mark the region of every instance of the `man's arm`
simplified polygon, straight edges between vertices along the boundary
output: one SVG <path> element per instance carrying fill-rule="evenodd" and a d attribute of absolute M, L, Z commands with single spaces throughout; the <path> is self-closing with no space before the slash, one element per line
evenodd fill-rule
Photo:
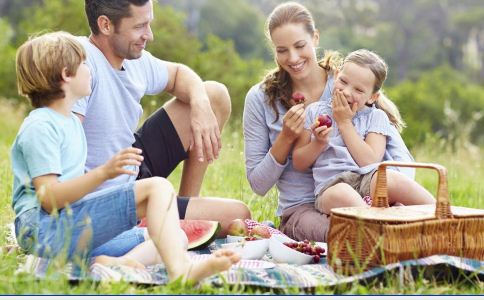
<path fill-rule="evenodd" d="M 174 63 L 166 62 L 168 71 L 168 79 L 165 91 L 173 95 L 178 99 L 190 105 L 191 111 L 190 119 L 195 149 L 199 161 L 202 162 L 204 159 L 204 151 L 206 159 L 210 162 L 217 158 L 221 147 L 220 130 L 216 117 L 210 105 L 210 101 L 202 80 L 195 72 L 185 65 Z"/>

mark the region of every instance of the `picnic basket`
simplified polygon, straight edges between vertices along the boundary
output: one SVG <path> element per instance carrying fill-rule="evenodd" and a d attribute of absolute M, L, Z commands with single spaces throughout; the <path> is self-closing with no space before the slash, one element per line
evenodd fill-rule
<path fill-rule="evenodd" d="M 373 267 L 405 260 L 425 257 L 438 254 L 442 254 L 484 260 L 484 210 L 461 207 L 450 206 L 447 179 L 447 171 L 443 166 L 435 164 L 418 163 L 384 162 L 379 165 L 377 175 L 375 192 L 372 196 L 373 201 L 371 207 L 356 207 L 336 208 L 332 210 L 328 239 L 328 262 L 336 272 L 353 273 L 361 272 Z M 438 171 L 438 183 L 436 201 L 436 205 L 422 205 L 389 207 L 386 171 L 387 166 L 423 168 L 432 169 Z"/>

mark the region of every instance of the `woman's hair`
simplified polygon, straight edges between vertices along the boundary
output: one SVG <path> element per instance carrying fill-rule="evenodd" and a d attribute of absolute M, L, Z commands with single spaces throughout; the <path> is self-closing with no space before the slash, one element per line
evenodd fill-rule
<path fill-rule="evenodd" d="M 266 24 L 266 36 L 270 41 L 272 33 L 275 29 L 287 24 L 302 24 L 309 35 L 315 35 L 316 30 L 313 18 L 311 14 L 305 6 L 295 2 L 287 2 L 277 6 L 268 17 Z M 282 68 L 278 66 L 267 74 L 263 80 L 262 86 L 264 91 L 268 98 L 269 103 L 276 115 L 276 122 L 279 118 L 279 112 L 276 103 L 278 99 L 287 110 L 293 105 L 290 103 L 292 92 L 292 88 L 290 75 Z M 318 62 L 320 67 L 324 69 L 329 73 L 337 69 L 341 59 L 339 53 L 332 51 L 327 51 L 322 59 Z"/>
<path fill-rule="evenodd" d="M 65 67 L 67 75 L 71 76 L 75 75 L 80 64 L 86 59 L 86 55 L 83 46 L 77 41 L 75 37 L 66 32 L 55 32 L 42 35 L 36 37 L 32 37 L 19 47 L 16 54 L 16 65 L 17 83 L 19 94 L 26 97 L 30 100 L 33 107 L 37 108 L 49 105 L 53 101 L 65 97 L 65 94 L 61 87 L 62 81 L 62 72 Z"/>
<path fill-rule="evenodd" d="M 363 67 L 369 68 L 375 77 L 375 82 L 374 84 L 373 93 L 379 92 L 379 96 L 375 103 L 376 107 L 384 111 L 388 116 L 392 124 L 400 131 L 406 126 L 406 125 L 401 116 L 397 107 L 383 92 L 382 87 L 388 72 L 388 67 L 384 60 L 378 54 L 366 49 L 359 49 L 348 54 L 343 61 L 343 65 L 348 62 L 350 62 Z"/>

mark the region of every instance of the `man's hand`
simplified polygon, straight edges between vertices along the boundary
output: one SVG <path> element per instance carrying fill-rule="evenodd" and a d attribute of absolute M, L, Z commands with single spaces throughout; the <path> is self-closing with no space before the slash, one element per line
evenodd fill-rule
<path fill-rule="evenodd" d="M 191 101 L 191 116 L 190 118 L 194 144 L 190 145 L 190 150 L 195 149 L 198 161 L 203 162 L 205 156 L 209 163 L 212 163 L 214 159 L 217 159 L 222 146 L 219 126 L 214 113 L 211 108 L 208 98 L 204 103 L 206 105 L 199 105 L 200 102 L 196 101 Z"/>

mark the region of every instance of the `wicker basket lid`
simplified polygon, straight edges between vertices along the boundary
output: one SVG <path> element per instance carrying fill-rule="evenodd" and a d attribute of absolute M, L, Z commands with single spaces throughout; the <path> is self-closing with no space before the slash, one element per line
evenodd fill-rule
<path fill-rule="evenodd" d="M 398 206 L 385 208 L 381 207 L 355 207 L 335 208 L 331 210 L 332 214 L 342 216 L 368 220 L 392 222 L 410 222 L 435 219 L 436 205 L 414 205 L 412 206 Z M 484 210 L 463 207 L 451 206 L 451 212 L 455 218 L 473 217 L 484 216 Z"/>

